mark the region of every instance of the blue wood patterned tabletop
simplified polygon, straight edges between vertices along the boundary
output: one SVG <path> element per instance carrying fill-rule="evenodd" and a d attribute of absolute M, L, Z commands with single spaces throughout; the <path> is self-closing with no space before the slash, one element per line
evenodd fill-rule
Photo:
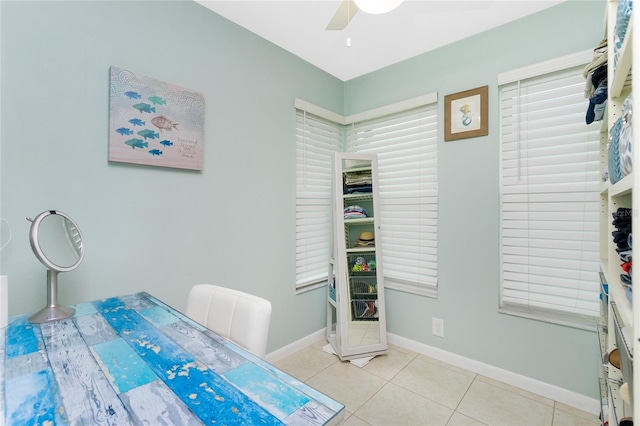
<path fill-rule="evenodd" d="M 8 327 L 0 330 L 0 396 L 0 419 L 7 425 L 37 424 L 42 425 L 182 425 L 293 424 L 316 425 L 340 423 L 344 415 L 344 406 L 195 322 L 147 293 L 130 295 L 74 305 L 76 312 L 72 318 L 40 324 L 32 324 L 27 321 L 28 315 L 21 315 L 10 318 Z"/>

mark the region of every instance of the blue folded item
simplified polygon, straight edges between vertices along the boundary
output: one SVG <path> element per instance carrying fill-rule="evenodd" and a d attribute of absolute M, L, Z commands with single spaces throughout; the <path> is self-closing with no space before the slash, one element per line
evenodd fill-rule
<path fill-rule="evenodd" d="M 346 190 L 348 194 L 359 193 L 371 193 L 372 191 L 372 185 L 362 185 L 358 186 L 355 186 L 349 187 L 348 186 Z"/>
<path fill-rule="evenodd" d="M 633 171 L 632 148 L 633 139 L 632 126 L 632 99 L 631 94 L 623 102 L 621 117 L 622 123 L 620 127 L 618 148 L 622 175 L 625 176 L 629 174 Z"/>
<path fill-rule="evenodd" d="M 623 262 L 627 262 L 632 261 L 632 250 L 629 250 L 620 252 L 619 251 L 620 259 Z"/>
<path fill-rule="evenodd" d="M 622 42 L 625 38 L 631 15 L 632 9 L 632 0 L 619 0 L 617 3 L 617 8 L 615 30 L 616 34 Z"/>
<path fill-rule="evenodd" d="M 359 206 L 355 205 L 351 206 L 348 206 L 348 207 L 344 209 L 344 219 L 348 219 L 365 218 L 369 216 L 366 210 L 363 208 Z"/>
<path fill-rule="evenodd" d="M 619 144 L 620 130 L 622 126 L 622 120 L 620 117 L 612 126 L 609 132 L 608 157 L 609 178 L 611 183 L 614 184 L 621 180 L 623 176 L 622 175 L 619 151 Z"/>

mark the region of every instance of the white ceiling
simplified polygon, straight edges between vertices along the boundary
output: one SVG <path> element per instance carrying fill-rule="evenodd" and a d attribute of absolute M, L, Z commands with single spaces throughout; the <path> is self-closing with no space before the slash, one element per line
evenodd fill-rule
<path fill-rule="evenodd" d="M 370 72 L 451 43 L 558 4 L 567 0 L 407 0 L 392 12 L 382 15 L 374 15 L 358 11 L 344 31 L 326 31 L 326 26 L 340 4 L 340 0 L 194 0 L 204 6 L 342 80 L 346 81 Z M 347 48 L 347 37 L 351 38 L 351 46 Z"/>

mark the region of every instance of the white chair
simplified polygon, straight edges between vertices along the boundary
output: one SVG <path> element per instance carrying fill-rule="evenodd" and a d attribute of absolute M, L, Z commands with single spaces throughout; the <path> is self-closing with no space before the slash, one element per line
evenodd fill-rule
<path fill-rule="evenodd" d="M 199 284 L 192 287 L 188 296 L 186 308 L 186 315 L 207 328 L 231 340 L 257 356 L 264 358 L 265 354 L 272 307 L 270 302 L 263 298 L 236 290 L 209 284 Z"/>

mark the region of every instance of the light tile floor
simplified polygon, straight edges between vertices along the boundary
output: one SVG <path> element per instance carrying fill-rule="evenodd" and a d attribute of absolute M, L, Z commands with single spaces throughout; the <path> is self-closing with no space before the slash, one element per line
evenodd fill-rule
<path fill-rule="evenodd" d="M 470 425 L 541 426 L 592 426 L 601 425 L 598 417 L 574 408 L 397 346 L 391 345 L 388 354 L 375 357 L 366 365 L 361 368 L 348 362 L 341 362 L 336 356 L 323 351 L 326 340 L 321 340 L 274 364 L 279 368 L 345 405 L 345 425 L 436 425 L 457 426 Z"/>

